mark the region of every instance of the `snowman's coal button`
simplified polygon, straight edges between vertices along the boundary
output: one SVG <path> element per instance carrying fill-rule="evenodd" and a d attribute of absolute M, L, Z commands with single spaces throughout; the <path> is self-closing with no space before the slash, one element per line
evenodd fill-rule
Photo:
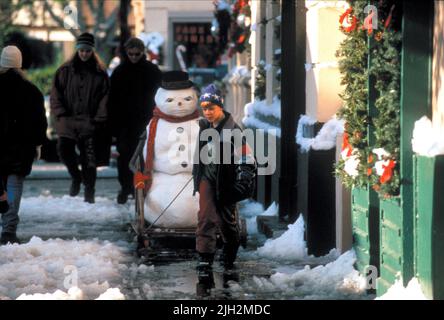
<path fill-rule="evenodd" d="M 187 162 L 182 162 L 181 165 L 184 169 L 185 168 L 188 166 Z"/>
<path fill-rule="evenodd" d="M 184 132 L 184 128 L 183 127 L 179 127 L 176 129 L 177 133 L 183 133 Z"/>
<path fill-rule="evenodd" d="M 180 145 L 179 147 L 179 151 L 184 151 L 186 147 L 184 146 L 186 145 Z"/>

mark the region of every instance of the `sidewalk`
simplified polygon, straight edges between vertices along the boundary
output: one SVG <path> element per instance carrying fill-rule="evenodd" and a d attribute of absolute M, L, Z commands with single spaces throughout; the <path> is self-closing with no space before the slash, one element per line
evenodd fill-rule
<path fill-rule="evenodd" d="M 65 166 L 61 163 L 48 163 L 44 161 L 38 161 L 33 164 L 32 170 L 31 174 L 26 179 L 42 180 L 51 179 L 70 179 L 69 174 Z M 99 167 L 97 170 L 97 179 L 110 178 L 117 178 L 117 167 Z"/>

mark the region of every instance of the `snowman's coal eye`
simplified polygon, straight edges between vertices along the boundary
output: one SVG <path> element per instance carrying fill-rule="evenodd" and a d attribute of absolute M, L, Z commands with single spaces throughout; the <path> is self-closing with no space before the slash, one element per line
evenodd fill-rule
<path fill-rule="evenodd" d="M 169 103 L 173 101 L 175 99 L 171 98 L 167 98 L 166 101 L 167 102 Z"/>
<path fill-rule="evenodd" d="M 187 97 L 183 100 L 188 101 L 192 101 L 192 97 L 190 96 Z"/>

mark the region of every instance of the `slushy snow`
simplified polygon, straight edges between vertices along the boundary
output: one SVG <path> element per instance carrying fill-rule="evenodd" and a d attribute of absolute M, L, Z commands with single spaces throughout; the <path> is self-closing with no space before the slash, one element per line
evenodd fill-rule
<path fill-rule="evenodd" d="M 0 299 L 14 299 L 21 296 L 21 299 L 31 298 L 74 299 L 95 299 L 113 286 L 120 283 L 121 276 L 120 272 L 126 269 L 125 263 L 127 258 L 124 249 L 110 242 L 102 242 L 98 240 L 73 240 L 51 239 L 46 241 L 34 236 L 29 242 L 21 245 L 8 245 L 0 247 Z M 75 286 L 83 292 L 74 290 L 68 291 Z M 34 297 L 29 297 L 25 295 L 37 295 Z M 45 295 L 49 293 L 53 295 Z"/>
<path fill-rule="evenodd" d="M 115 293 L 127 269 L 128 260 L 132 259 L 127 242 L 123 241 L 121 229 L 129 221 L 132 208 L 128 206 L 118 206 L 113 200 L 97 197 L 95 204 L 84 203 L 81 197 L 67 197 L 40 196 L 22 199 L 20 210 L 20 222 L 18 234 L 23 240 L 30 239 L 28 243 L 0 246 L 0 299 L 68 299 L 72 300 L 95 299 L 106 293 L 102 298 L 123 298 Z M 91 235 L 96 238 L 91 240 Z M 114 240 L 113 242 L 104 239 Z"/>

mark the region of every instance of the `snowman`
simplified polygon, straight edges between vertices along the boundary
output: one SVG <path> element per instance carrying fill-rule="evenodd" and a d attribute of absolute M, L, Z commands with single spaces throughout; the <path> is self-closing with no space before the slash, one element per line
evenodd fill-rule
<path fill-rule="evenodd" d="M 197 94 L 186 72 L 178 71 L 165 72 L 162 78 L 162 83 L 155 96 L 156 107 L 153 113 L 153 117 L 147 127 L 147 138 L 143 152 L 145 163 L 145 172 L 149 173 L 151 177 L 150 185 L 146 188 L 145 209 L 145 217 L 148 222 L 158 227 L 169 228 L 187 228 L 196 227 L 197 223 L 198 203 L 198 195 L 193 196 L 192 170 L 194 154 L 199 131 L 197 104 L 198 99 Z"/>

